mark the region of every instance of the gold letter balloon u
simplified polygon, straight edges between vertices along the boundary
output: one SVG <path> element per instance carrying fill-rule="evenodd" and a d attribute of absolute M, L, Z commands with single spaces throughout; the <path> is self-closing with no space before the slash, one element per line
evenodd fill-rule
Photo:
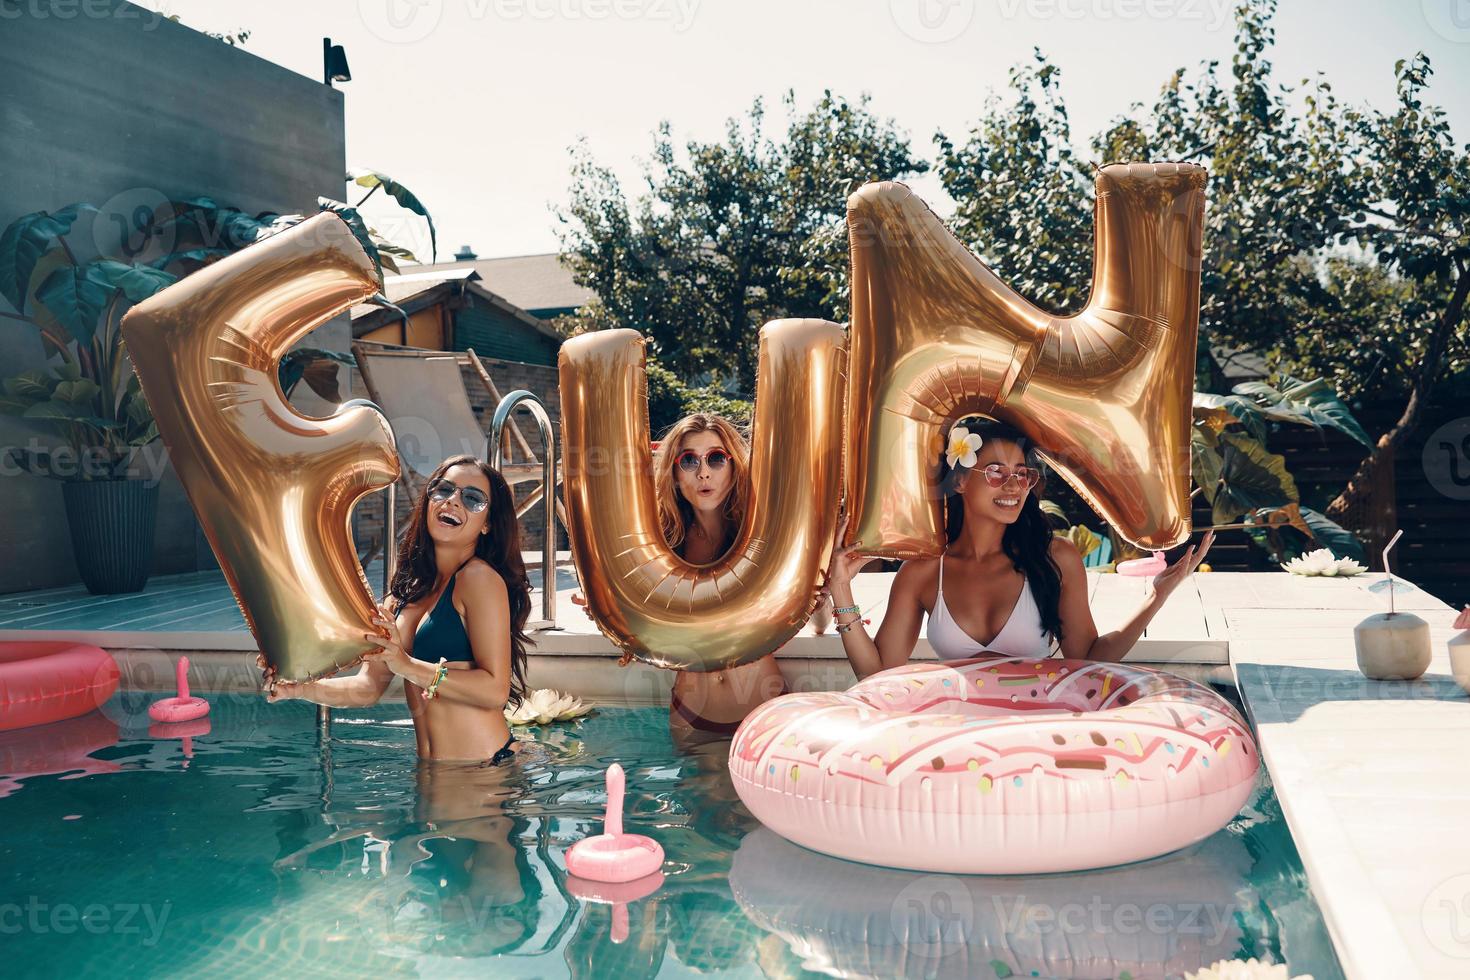
<path fill-rule="evenodd" d="M 340 218 L 324 213 L 205 268 L 132 308 L 121 323 L 128 350 L 177 474 L 259 646 L 284 679 L 299 680 L 330 673 L 359 659 L 371 646 L 364 641 L 375 605 L 350 535 L 350 512 L 359 498 L 396 480 L 399 465 L 391 430 L 379 410 L 365 403 L 350 403 L 328 418 L 303 417 L 287 404 L 277 381 L 278 361 L 291 345 L 323 322 L 379 291 L 373 264 Z"/>
<path fill-rule="evenodd" d="M 752 494 L 742 528 L 727 554 L 713 564 L 696 567 L 673 553 L 661 532 L 653 491 L 643 338 L 632 329 L 594 332 L 566 341 L 559 356 L 566 504 L 573 555 L 589 607 L 603 632 L 624 651 L 658 666 L 698 671 L 723 669 L 754 661 L 788 641 L 810 617 L 830 553 L 840 489 L 842 430 L 844 339 L 841 326 L 821 320 L 782 320 L 767 324 L 761 331 L 751 455 Z"/>

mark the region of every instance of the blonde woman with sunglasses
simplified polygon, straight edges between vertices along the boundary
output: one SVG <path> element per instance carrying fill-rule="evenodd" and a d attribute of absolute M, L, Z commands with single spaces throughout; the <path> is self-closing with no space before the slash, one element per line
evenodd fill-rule
<path fill-rule="evenodd" d="M 731 421 L 712 413 L 698 413 L 682 418 L 669 429 L 654 455 L 654 483 L 657 508 L 665 539 L 672 550 L 691 565 L 707 565 L 720 559 L 734 542 L 742 523 L 751 492 L 748 442 Z M 670 726 L 677 732 L 701 732 L 716 735 L 731 735 L 748 713 L 763 702 L 788 691 L 773 654 L 752 663 L 722 671 L 707 672 L 677 671 L 670 705 Z M 573 596 L 573 601 L 586 607 L 581 596 Z"/>
<path fill-rule="evenodd" d="M 873 559 L 859 554 L 861 542 L 835 553 L 828 579 L 838 633 L 858 679 L 909 661 L 927 615 L 926 636 L 938 659 L 960 659 L 995 653 L 1028 658 L 1046 657 L 1059 650 L 1065 658 L 1119 661 L 1132 648 L 1169 596 L 1201 564 L 1213 540 L 1213 531 L 1155 578 L 1145 603 L 1117 630 L 1100 635 L 1090 612 L 1087 580 L 1081 554 L 1069 540 L 1055 537 L 1040 507 L 1043 473 L 1034 445 L 1020 430 L 992 420 L 973 420 L 952 426 L 941 471 L 946 504 L 947 549 L 940 558 L 906 562 L 896 574 L 876 639 L 867 634 L 852 593 L 852 577 Z M 839 544 L 847 524 L 844 518 L 836 534 Z"/>

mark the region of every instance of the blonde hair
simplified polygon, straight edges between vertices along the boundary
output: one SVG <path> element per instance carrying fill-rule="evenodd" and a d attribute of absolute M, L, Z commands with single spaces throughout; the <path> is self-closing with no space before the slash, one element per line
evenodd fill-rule
<path fill-rule="evenodd" d="M 702 432 L 712 432 L 720 438 L 734 468 L 732 484 L 724 503 L 724 515 L 726 522 L 726 547 L 731 543 L 744 518 L 750 494 L 749 448 L 746 438 L 735 424 L 720 416 L 710 413 L 695 413 L 678 420 L 665 434 L 654 457 L 654 480 L 656 505 L 662 531 L 669 546 L 677 552 L 684 542 L 686 531 L 694 519 L 693 507 L 679 491 L 673 470 L 684 436 Z"/>

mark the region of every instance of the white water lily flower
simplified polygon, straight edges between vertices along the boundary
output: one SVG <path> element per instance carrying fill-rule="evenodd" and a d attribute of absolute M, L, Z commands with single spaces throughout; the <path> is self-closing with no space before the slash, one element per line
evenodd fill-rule
<path fill-rule="evenodd" d="M 505 712 L 508 723 L 512 725 L 547 724 L 557 721 L 564 721 L 583 716 L 592 710 L 592 706 L 583 703 L 579 698 L 550 689 L 539 689 L 529 693 L 515 709 L 507 708 Z"/>
<path fill-rule="evenodd" d="M 1305 576 L 1351 576 L 1364 572 L 1367 568 L 1349 557 L 1336 558 L 1328 548 L 1322 548 L 1310 552 L 1281 565 L 1283 569 L 1293 574 Z"/>
<path fill-rule="evenodd" d="M 979 434 L 972 434 L 966 427 L 956 426 L 951 430 L 948 447 L 945 454 L 948 466 L 954 470 L 957 462 L 967 468 L 973 468 L 977 462 L 977 453 L 984 441 Z"/>
<path fill-rule="evenodd" d="M 1203 969 L 1193 973 L 1186 973 L 1186 980 L 1314 980 L 1308 973 L 1292 977 L 1286 965 L 1263 963 L 1254 958 L 1247 960 L 1220 960 Z"/>

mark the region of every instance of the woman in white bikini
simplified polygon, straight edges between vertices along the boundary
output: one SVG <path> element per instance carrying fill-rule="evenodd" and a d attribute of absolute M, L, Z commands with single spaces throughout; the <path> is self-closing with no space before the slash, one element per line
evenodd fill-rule
<path fill-rule="evenodd" d="M 925 614 L 929 615 L 926 636 L 939 659 L 960 659 L 995 653 L 1019 657 L 1046 657 L 1059 650 L 1066 658 L 1121 661 L 1170 595 L 1201 563 L 1213 541 L 1213 531 L 1154 579 L 1145 603 L 1119 629 L 1100 636 L 1090 613 L 1086 575 L 1080 553 L 1070 541 L 1055 537 L 1039 505 L 1042 473 L 1034 445 L 1015 427 L 989 420 L 974 420 L 953 426 L 941 472 L 946 495 L 947 548 L 941 558 L 907 561 L 896 574 L 877 639 L 868 636 L 852 594 L 852 577 L 874 558 L 857 555 L 861 542 L 834 554 L 828 585 L 835 608 L 836 627 L 858 679 L 906 663 L 912 655 Z M 847 522 L 843 519 L 836 535 L 839 544 Z"/>

